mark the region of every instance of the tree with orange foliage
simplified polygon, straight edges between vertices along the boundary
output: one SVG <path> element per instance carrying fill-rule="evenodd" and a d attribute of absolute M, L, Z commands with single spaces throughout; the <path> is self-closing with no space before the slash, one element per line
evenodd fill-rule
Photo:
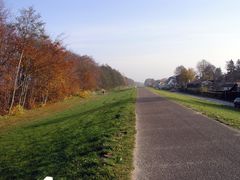
<path fill-rule="evenodd" d="M 31 108 L 38 105 L 56 101 L 70 95 L 76 94 L 80 90 L 95 90 L 101 88 L 107 89 L 127 84 L 126 78 L 121 75 L 117 70 L 113 69 L 109 66 L 99 66 L 92 57 L 78 55 L 66 50 L 60 41 L 53 41 L 45 34 L 45 23 L 41 20 L 41 16 L 31 7 L 20 11 L 20 15 L 16 17 L 16 21 L 12 23 L 8 23 L 4 20 L 7 18 L 4 7 L 0 5 L 0 89 L 0 114 L 5 114 L 11 111 L 14 106 L 18 105 L 24 108 Z"/>

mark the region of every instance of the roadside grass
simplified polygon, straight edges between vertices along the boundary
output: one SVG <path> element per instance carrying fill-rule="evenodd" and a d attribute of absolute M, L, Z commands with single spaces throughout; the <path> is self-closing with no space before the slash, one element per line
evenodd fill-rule
<path fill-rule="evenodd" d="M 92 98 L 96 98 L 97 97 L 93 97 L 86 99 L 82 99 L 78 97 L 72 97 L 68 98 L 65 98 L 67 99 L 55 103 L 49 104 L 43 107 L 39 107 L 29 110 L 24 110 L 24 113 L 16 115 L 10 115 L 0 116 L 0 129 L 1 129 L 0 133 L 10 128 L 12 128 L 20 126 L 22 124 L 31 123 L 34 121 L 36 121 L 44 119 L 44 117 L 54 116 L 56 114 L 54 113 L 59 113 L 59 112 L 70 108 L 81 103 L 83 103 Z"/>
<path fill-rule="evenodd" d="M 36 117 L 23 123 L 15 124 L 11 127 L 8 126 L 0 135 L 0 179 L 42 179 L 47 176 L 52 176 L 56 179 L 130 179 L 133 166 L 133 155 L 135 128 L 135 107 L 136 89 L 117 90 L 104 95 L 98 95 L 94 98 L 84 101 L 78 101 L 74 98 L 67 101 L 67 104 L 74 104 L 60 112 L 51 113 L 51 108 L 45 112 L 45 115 L 37 114 L 38 109 L 34 113 Z"/>
<path fill-rule="evenodd" d="M 209 117 L 236 128 L 240 128 L 240 111 L 232 107 L 230 107 L 218 104 L 213 102 L 209 102 L 209 101 L 196 98 L 188 96 L 183 94 L 179 94 L 163 90 L 157 90 L 152 88 L 148 88 L 153 92 L 159 94 L 159 95 L 168 99 L 174 101 L 187 107 L 203 114 Z"/>

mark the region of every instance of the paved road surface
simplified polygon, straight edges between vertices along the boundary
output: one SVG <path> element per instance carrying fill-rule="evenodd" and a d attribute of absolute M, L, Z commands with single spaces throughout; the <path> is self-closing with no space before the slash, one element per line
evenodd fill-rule
<path fill-rule="evenodd" d="M 240 132 L 227 127 L 216 121 L 212 120 L 183 107 L 158 96 L 143 88 L 138 88 L 137 109 L 137 143 L 135 153 L 135 164 L 134 179 L 140 180 L 144 179 L 169 180 L 193 180 L 197 179 L 202 180 L 206 179 L 211 180 L 231 180 L 240 179 Z"/>

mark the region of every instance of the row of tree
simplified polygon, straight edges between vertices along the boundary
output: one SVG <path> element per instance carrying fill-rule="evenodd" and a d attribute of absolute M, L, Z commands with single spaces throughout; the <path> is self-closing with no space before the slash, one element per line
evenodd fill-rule
<path fill-rule="evenodd" d="M 175 70 L 175 74 L 178 78 L 178 82 L 182 87 L 186 86 L 186 84 L 194 80 L 206 81 L 211 80 L 209 81 L 220 82 L 232 82 L 239 81 L 240 79 L 240 59 L 235 62 L 232 60 L 226 62 L 226 68 L 227 72 L 225 74 L 223 73 L 221 68 L 220 67 L 216 67 L 212 64 L 205 60 L 203 60 L 197 63 L 197 71 L 196 71 L 192 68 L 188 68 L 188 69 L 183 66 L 178 66 Z"/>
<path fill-rule="evenodd" d="M 185 87 L 187 84 L 188 83 L 192 81 L 193 80 L 194 80 L 196 74 L 194 70 L 195 69 L 189 68 L 188 69 L 181 65 L 182 66 L 178 66 L 175 70 L 175 74 L 178 78 L 177 79 L 178 83 L 181 87 Z"/>
<path fill-rule="evenodd" d="M 20 15 L 13 20 L 8 20 L 8 13 L 3 4 L 0 0 L 0 114 L 10 113 L 14 106 L 18 105 L 28 109 L 40 104 L 45 104 L 50 101 L 56 101 L 70 95 L 76 94 L 81 90 L 94 90 L 102 88 L 108 89 L 133 83 L 133 81 L 123 76 L 121 73 L 107 65 L 98 65 L 90 56 L 81 56 L 70 51 L 65 48 L 60 40 L 53 40 L 46 34 L 45 27 L 45 23 L 41 20 L 41 16 L 31 7 L 20 11 Z"/>
<path fill-rule="evenodd" d="M 232 60 L 228 61 L 226 66 L 227 68 L 227 72 L 226 77 L 228 81 L 239 81 L 240 79 L 240 59 L 239 59 L 235 62 Z"/>

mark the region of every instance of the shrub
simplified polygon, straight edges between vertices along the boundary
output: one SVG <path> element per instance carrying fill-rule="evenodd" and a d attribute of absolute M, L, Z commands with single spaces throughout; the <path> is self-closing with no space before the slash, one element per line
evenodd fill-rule
<path fill-rule="evenodd" d="M 76 95 L 82 98 L 89 98 L 91 95 L 91 91 L 87 91 L 83 90 L 85 91 L 81 91 Z"/>
<path fill-rule="evenodd" d="M 18 105 L 14 107 L 13 108 L 10 113 L 10 115 L 19 115 L 24 114 L 24 110 L 23 106 L 19 105 Z"/>

